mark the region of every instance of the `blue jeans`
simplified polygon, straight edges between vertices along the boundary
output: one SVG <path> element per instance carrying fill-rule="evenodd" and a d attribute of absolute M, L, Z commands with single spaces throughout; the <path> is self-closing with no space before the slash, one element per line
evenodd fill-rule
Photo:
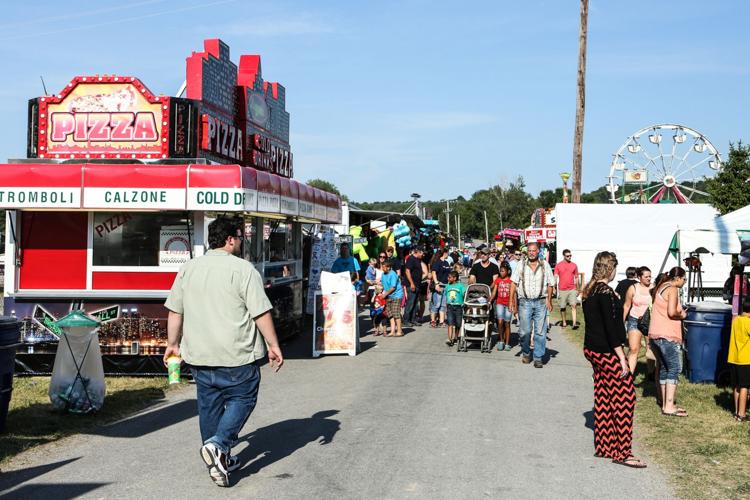
<path fill-rule="evenodd" d="M 675 341 L 671 341 L 664 338 L 651 339 L 652 349 L 659 359 L 660 364 L 659 375 L 659 381 L 660 385 L 669 384 L 677 385 L 682 366 L 682 345 Z"/>
<path fill-rule="evenodd" d="M 235 367 L 192 367 L 193 378 L 196 382 L 200 432 L 203 443 L 212 442 L 224 453 L 230 454 L 231 449 L 236 443 L 240 432 L 256 405 L 260 380 L 260 369 L 254 362 L 246 365 Z"/>
<path fill-rule="evenodd" d="M 446 312 L 446 299 L 444 293 L 432 292 L 430 306 L 430 312 L 437 313 L 441 311 Z"/>
<path fill-rule="evenodd" d="M 541 361 L 546 351 L 546 323 L 548 311 L 546 305 L 546 298 L 536 299 L 526 299 L 520 298 L 518 311 L 519 317 L 519 331 L 521 347 L 523 356 L 527 357 L 531 356 L 530 345 L 530 336 L 532 332 L 532 322 L 534 327 L 534 346 L 533 359 L 536 361 Z"/>
<path fill-rule="evenodd" d="M 407 294 L 404 309 L 403 321 L 406 323 L 417 323 L 418 307 L 419 288 L 417 287 L 416 291 L 412 292 L 408 285 L 405 290 Z"/>

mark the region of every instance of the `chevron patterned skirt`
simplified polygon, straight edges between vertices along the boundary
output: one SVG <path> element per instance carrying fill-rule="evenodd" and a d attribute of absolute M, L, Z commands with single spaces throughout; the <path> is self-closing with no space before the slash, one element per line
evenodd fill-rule
<path fill-rule="evenodd" d="M 616 461 L 622 461 L 632 456 L 631 448 L 632 444 L 633 418 L 635 403 L 635 392 L 632 375 L 621 378 L 621 367 L 617 356 L 612 353 L 599 353 L 584 348 L 584 355 L 591 364 L 594 372 L 594 443 L 596 456 L 611 458 Z"/>

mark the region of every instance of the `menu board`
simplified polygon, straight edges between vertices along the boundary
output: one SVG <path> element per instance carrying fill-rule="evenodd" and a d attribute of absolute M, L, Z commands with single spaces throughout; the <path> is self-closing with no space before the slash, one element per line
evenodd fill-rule
<path fill-rule="evenodd" d="M 335 235 L 333 230 L 330 229 L 319 233 L 314 238 L 311 250 L 311 255 L 307 297 L 305 310 L 307 314 L 314 314 L 315 310 L 315 293 L 320 291 L 320 282 L 321 272 L 329 270 L 338 256 L 338 248 L 335 241 Z"/>

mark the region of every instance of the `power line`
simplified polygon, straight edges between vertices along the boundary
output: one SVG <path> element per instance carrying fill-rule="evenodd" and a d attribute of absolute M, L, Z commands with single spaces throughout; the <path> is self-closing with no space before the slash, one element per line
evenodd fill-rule
<path fill-rule="evenodd" d="M 107 22 L 69 28 L 40 33 L 27 33 L 22 35 L 0 38 L 0 41 L 6 41 L 31 38 L 83 30 L 123 23 L 156 17 L 163 15 L 199 9 L 202 8 L 235 2 L 238 0 L 219 0 L 202 4 L 173 9 L 126 18 L 122 18 Z"/>
<path fill-rule="evenodd" d="M 24 21 L 0 24 L 0 29 L 5 29 L 44 23 L 49 22 L 62 21 L 79 18 L 86 17 L 123 10 L 129 9 L 146 5 L 164 2 L 168 0 L 147 0 L 143 1 L 127 3 L 127 4 L 79 12 L 41 18 L 36 18 Z"/>

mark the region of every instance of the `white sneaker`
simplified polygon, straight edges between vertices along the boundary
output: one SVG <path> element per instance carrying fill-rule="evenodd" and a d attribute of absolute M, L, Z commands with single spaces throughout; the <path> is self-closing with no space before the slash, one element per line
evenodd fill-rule
<path fill-rule="evenodd" d="M 217 486 L 224 487 L 229 486 L 229 472 L 227 462 L 228 462 L 227 455 L 217 448 L 215 444 L 210 442 L 203 445 L 200 450 L 202 459 L 206 464 L 208 468 L 210 477 Z"/>
<path fill-rule="evenodd" d="M 227 471 L 231 473 L 232 472 L 240 468 L 241 464 L 238 457 L 236 456 L 229 456 L 227 463 Z"/>

